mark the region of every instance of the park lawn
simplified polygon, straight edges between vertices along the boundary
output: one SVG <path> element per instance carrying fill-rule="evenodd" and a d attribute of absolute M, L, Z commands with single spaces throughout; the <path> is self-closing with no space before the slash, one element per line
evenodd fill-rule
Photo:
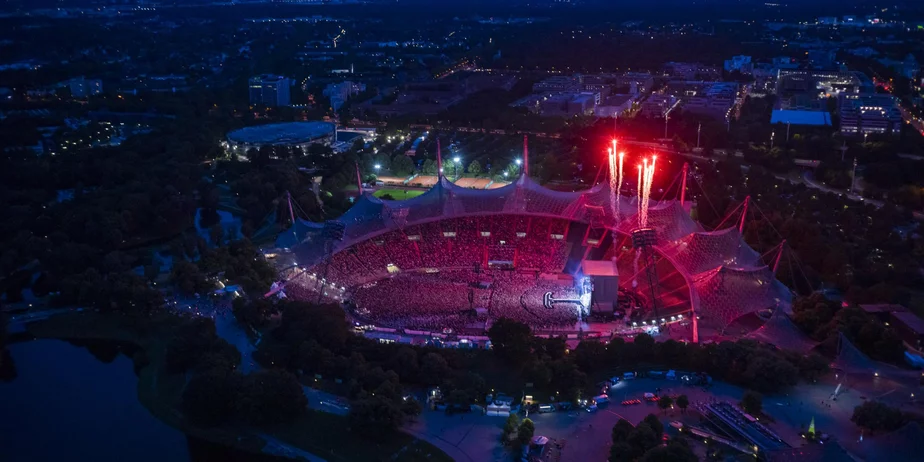
<path fill-rule="evenodd" d="M 421 195 L 427 191 L 421 190 L 408 190 L 390 189 L 386 188 L 384 189 L 380 189 L 375 192 L 373 196 L 380 198 L 386 194 L 391 196 L 395 200 L 403 200 L 413 198 Z"/>

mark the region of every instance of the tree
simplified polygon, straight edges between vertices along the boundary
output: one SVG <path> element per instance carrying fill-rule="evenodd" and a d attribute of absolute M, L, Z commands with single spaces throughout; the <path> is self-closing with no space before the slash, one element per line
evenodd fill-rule
<path fill-rule="evenodd" d="M 496 321 L 488 331 L 488 335 L 491 341 L 495 354 L 509 362 L 518 364 L 526 361 L 531 353 L 531 348 L 533 339 L 531 331 L 528 325 L 503 317 Z"/>
<path fill-rule="evenodd" d="M 219 222 L 210 227 L 209 230 L 209 237 L 212 245 L 217 246 L 222 245 L 225 235 L 225 231 Z"/>
<path fill-rule="evenodd" d="M 473 160 L 469 165 L 468 169 L 469 173 L 474 174 L 476 175 L 481 173 L 482 171 L 482 167 L 480 163 L 476 160 Z"/>
<path fill-rule="evenodd" d="M 519 417 L 515 414 L 511 413 L 506 420 L 503 431 L 503 435 L 502 438 L 504 443 L 506 444 L 512 434 L 516 432 L 519 427 L 520 423 Z"/>
<path fill-rule="evenodd" d="M 643 421 L 636 426 L 628 436 L 626 441 L 632 449 L 634 455 L 633 459 L 638 457 L 648 450 L 660 444 L 661 440 L 660 434 L 656 433 L 648 423 Z"/>
<path fill-rule="evenodd" d="M 431 352 L 424 355 L 421 361 L 420 374 L 422 383 L 429 385 L 437 385 L 449 374 L 449 367 L 447 362 L 440 354 Z"/>
<path fill-rule="evenodd" d="M 391 164 L 391 170 L 395 175 L 402 176 L 407 176 L 414 172 L 414 168 L 413 161 L 409 157 L 402 154 L 398 154 L 392 159 Z"/>
<path fill-rule="evenodd" d="M 610 449 L 610 454 L 607 462 L 631 462 L 635 461 L 636 457 L 635 455 L 636 451 L 630 444 L 624 441 L 613 443 Z"/>
<path fill-rule="evenodd" d="M 685 411 L 689 405 L 689 400 L 687 396 L 685 395 L 680 395 L 677 399 L 677 403 L 678 407 L 682 410 L 683 414 Z"/>
<path fill-rule="evenodd" d="M 649 414 L 643 419 L 643 423 L 647 424 L 655 433 L 659 439 L 664 432 L 664 428 L 663 424 L 657 416 L 653 414 Z"/>
<path fill-rule="evenodd" d="M 612 430 L 611 437 L 613 444 L 626 441 L 626 440 L 633 429 L 634 428 L 631 423 L 621 417 L 614 426 Z"/>
<path fill-rule="evenodd" d="M 522 445 L 528 445 L 533 437 L 535 430 L 534 424 L 531 419 L 525 418 L 520 424 L 517 431 L 517 438 L 518 442 Z"/>
<path fill-rule="evenodd" d="M 662 411 L 662 412 L 668 409 L 672 406 L 673 402 L 673 400 L 668 396 L 661 396 L 658 401 L 658 406 Z"/>
<path fill-rule="evenodd" d="M 655 447 L 646 451 L 640 460 L 642 462 L 698 462 L 698 458 L 685 440 L 677 438 L 673 438 L 665 445 Z"/>
<path fill-rule="evenodd" d="M 188 418 L 197 425 L 208 426 L 220 425 L 227 422 L 231 417 L 233 410 L 232 402 L 237 392 L 236 387 L 240 379 L 239 374 L 218 370 L 211 370 L 203 373 L 194 375 L 187 384 L 182 395 L 182 408 Z"/>
<path fill-rule="evenodd" d="M 851 420 L 857 425 L 865 428 L 873 432 L 881 430 L 890 431 L 900 428 L 905 422 L 905 418 L 900 410 L 889 406 L 879 401 L 867 401 L 855 408 Z"/>
<path fill-rule="evenodd" d="M 350 408 L 348 419 L 351 430 L 371 439 L 385 439 L 401 426 L 404 420 L 404 415 L 399 407 L 393 402 L 377 396 L 373 396 L 353 402 Z"/>
<path fill-rule="evenodd" d="M 749 414 L 755 415 L 759 415 L 762 409 L 762 401 L 763 397 L 762 394 L 752 390 L 746 390 L 740 403 L 742 409 Z"/>
<path fill-rule="evenodd" d="M 286 371 L 278 370 L 265 370 L 250 373 L 243 378 L 242 383 L 234 400 L 235 408 L 238 416 L 248 423 L 256 425 L 265 425 L 289 422 L 301 414 L 306 410 L 307 400 L 300 384 L 294 375 Z"/>
<path fill-rule="evenodd" d="M 196 265 L 188 261 L 180 260 L 174 263 L 171 273 L 170 279 L 182 293 L 189 295 L 207 290 L 212 286 Z"/>

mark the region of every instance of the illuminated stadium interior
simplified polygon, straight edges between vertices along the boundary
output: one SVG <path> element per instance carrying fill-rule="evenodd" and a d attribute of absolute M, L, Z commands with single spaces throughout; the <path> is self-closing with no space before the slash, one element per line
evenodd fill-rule
<path fill-rule="evenodd" d="M 271 294 L 282 292 L 289 297 L 342 302 L 358 321 L 386 327 L 431 331 L 480 332 L 501 316 L 528 323 L 538 332 L 631 333 L 649 330 L 655 325 L 670 324 L 672 335 L 696 341 L 699 335 L 720 336 L 730 324 L 742 316 L 789 302 L 789 291 L 775 279 L 773 271 L 743 240 L 737 226 L 709 232 L 691 218 L 688 205 L 676 200 L 650 201 L 646 212 L 647 226 L 655 230 L 652 260 L 639 259 L 640 252 L 633 247 L 630 234 L 639 227 L 639 197 L 614 196 L 607 182 L 585 191 L 562 192 L 546 189 L 523 175 L 515 183 L 493 190 L 475 190 L 458 187 L 444 178 L 423 195 L 406 201 L 388 201 L 365 195 L 337 221 L 343 226 L 342 240 L 325 231 L 325 225 L 298 219 L 294 227 L 278 236 L 277 247 L 290 250 L 296 262 L 285 271 L 286 280 L 277 285 Z M 583 260 L 616 260 L 620 299 L 613 315 L 600 317 L 590 309 L 587 285 L 581 271 Z M 655 271 L 649 273 L 646 261 L 653 262 Z"/>

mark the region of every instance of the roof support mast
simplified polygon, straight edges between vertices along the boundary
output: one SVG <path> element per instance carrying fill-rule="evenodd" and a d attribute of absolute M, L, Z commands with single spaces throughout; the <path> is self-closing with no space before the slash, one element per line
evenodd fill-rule
<path fill-rule="evenodd" d="M 437 161 L 438 175 L 438 179 L 442 178 L 443 172 L 441 153 L 441 149 L 440 140 L 438 136 L 437 139 Z"/>
<path fill-rule="evenodd" d="M 772 272 L 775 278 L 782 256 L 785 250 L 786 240 L 784 239 L 781 243 L 779 247 L 779 252 L 777 255 L 772 268 Z"/>
<path fill-rule="evenodd" d="M 684 163 L 682 171 L 682 180 L 680 192 L 680 202 L 681 208 L 685 203 L 686 187 L 689 168 L 689 163 Z"/>
<path fill-rule="evenodd" d="M 356 177 L 358 189 L 358 196 L 362 196 L 363 192 L 363 187 L 361 179 L 360 170 L 358 164 L 358 162 L 355 163 Z"/>
<path fill-rule="evenodd" d="M 742 214 L 739 227 L 739 233 L 743 235 L 744 225 L 745 227 L 747 213 L 750 199 L 750 196 L 747 196 L 744 201 L 743 206 Z"/>
<path fill-rule="evenodd" d="M 527 135 L 524 135 L 523 154 L 523 174 L 527 177 L 529 176 L 529 172 L 528 149 L 528 139 Z"/>

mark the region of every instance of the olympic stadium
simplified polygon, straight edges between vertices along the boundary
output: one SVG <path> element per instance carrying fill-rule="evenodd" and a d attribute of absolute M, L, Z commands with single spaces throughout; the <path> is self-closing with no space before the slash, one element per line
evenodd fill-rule
<path fill-rule="evenodd" d="M 601 337 L 669 332 L 672 338 L 694 341 L 727 339 L 727 328 L 744 316 L 773 312 L 763 326 L 749 334 L 757 338 L 786 336 L 805 341 L 786 315 L 792 293 L 774 277 L 779 256 L 761 256 L 744 242 L 737 222 L 726 228 L 708 231 L 690 217 L 690 203 L 681 198 L 646 202 L 646 227 L 640 232 L 640 196 L 616 195 L 606 181 L 584 191 L 564 192 L 549 190 L 523 175 L 515 182 L 499 189 L 477 190 L 460 187 L 443 178 L 423 195 L 404 201 L 381 200 L 366 193 L 340 219 L 321 224 L 295 218 L 294 226 L 279 235 L 275 246 L 292 257 L 284 277 L 268 295 L 342 303 L 357 322 L 410 332 L 482 335 L 492 322 L 505 316 L 531 325 L 537 334 Z M 602 277 L 597 269 L 611 267 Z"/>
<path fill-rule="evenodd" d="M 269 146 L 306 147 L 311 144 L 316 143 L 330 144 L 334 138 L 336 128 L 333 123 L 317 121 L 313 122 L 296 122 L 278 123 L 246 127 L 228 133 L 225 148 L 231 150 L 239 155 L 244 155 L 248 149 Z"/>

